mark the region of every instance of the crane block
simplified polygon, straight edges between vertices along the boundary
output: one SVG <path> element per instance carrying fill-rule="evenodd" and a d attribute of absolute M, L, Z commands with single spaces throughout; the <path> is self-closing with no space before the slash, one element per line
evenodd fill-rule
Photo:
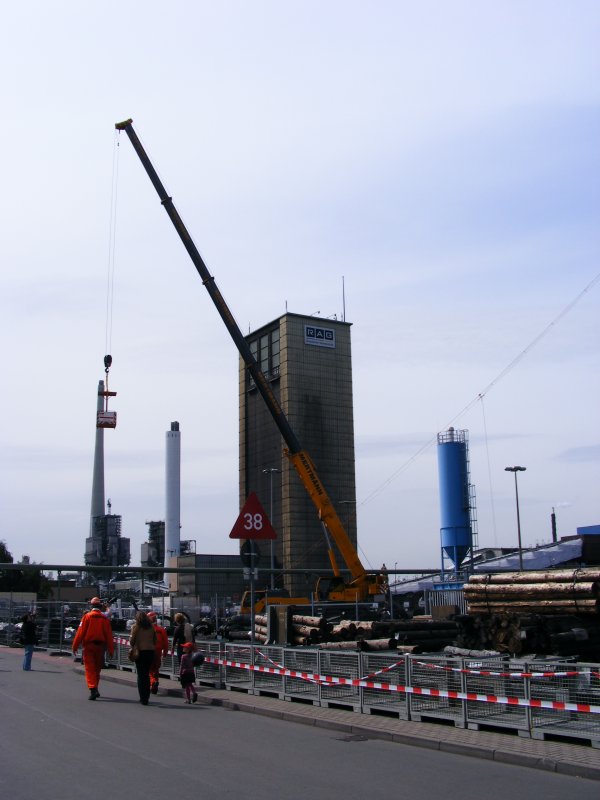
<path fill-rule="evenodd" d="M 97 411 L 97 417 L 96 428 L 115 428 L 117 423 L 117 415 L 115 411 L 103 411 Z"/>

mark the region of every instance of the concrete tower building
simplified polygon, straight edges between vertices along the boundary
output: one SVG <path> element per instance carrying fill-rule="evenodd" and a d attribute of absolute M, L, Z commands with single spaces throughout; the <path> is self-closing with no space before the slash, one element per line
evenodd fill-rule
<path fill-rule="evenodd" d="M 181 445 L 179 423 L 175 421 L 171 423 L 171 428 L 166 433 L 166 459 L 165 492 L 166 503 L 165 514 L 165 566 L 176 566 L 178 557 L 180 553 L 180 482 L 181 460 Z M 177 584 L 175 574 L 168 577 L 170 589 L 176 590 Z"/>
<path fill-rule="evenodd" d="M 129 565 L 130 561 L 130 539 L 121 536 L 121 515 L 105 514 L 104 448 L 104 428 L 114 428 L 116 424 L 116 413 L 105 410 L 105 402 L 108 392 L 105 388 L 105 383 L 101 380 L 98 385 L 97 400 L 96 427 L 89 536 L 86 539 L 84 561 L 86 565 L 105 566 Z"/>
<path fill-rule="evenodd" d="M 94 458 L 92 490 L 90 524 L 90 536 L 93 529 L 93 523 L 94 517 L 102 516 L 105 512 L 104 457 L 104 429 L 97 425 L 96 429 Z M 103 411 L 104 405 L 104 381 L 100 380 L 98 384 L 97 414 Z"/>
<path fill-rule="evenodd" d="M 317 320 L 313 317 L 288 313 L 245 337 L 303 448 L 311 456 L 323 484 L 355 547 L 356 545 L 356 500 L 350 323 L 331 320 Z M 250 375 L 240 359 L 239 396 L 240 434 L 239 447 L 240 474 L 239 479 L 240 507 L 252 490 L 256 492 L 278 535 L 274 547 L 276 565 L 285 569 L 330 569 L 325 540 L 317 511 L 291 464 L 283 453 L 282 438 Z M 295 576 L 285 578 L 284 585 L 293 595 L 310 593 L 314 587 L 314 576 Z M 262 566 L 268 566 L 268 550 L 263 546 Z M 337 555 L 340 568 L 345 565 Z"/>

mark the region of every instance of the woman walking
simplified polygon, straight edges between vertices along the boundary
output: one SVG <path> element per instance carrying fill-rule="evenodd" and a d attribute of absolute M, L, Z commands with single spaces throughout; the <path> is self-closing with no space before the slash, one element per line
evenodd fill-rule
<path fill-rule="evenodd" d="M 130 641 L 130 647 L 136 651 L 135 661 L 137 674 L 137 682 L 140 701 L 143 705 L 148 705 L 150 694 L 150 668 L 154 659 L 156 636 L 152 623 L 145 612 L 139 610 L 136 615 L 135 622 L 131 630 Z"/>

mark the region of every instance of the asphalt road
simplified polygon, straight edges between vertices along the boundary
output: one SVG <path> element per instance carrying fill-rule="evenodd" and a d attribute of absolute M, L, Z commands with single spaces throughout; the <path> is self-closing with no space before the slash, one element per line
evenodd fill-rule
<path fill-rule="evenodd" d="M 32 672 L 23 672 L 19 653 L 0 647 L 0 796 L 9 800 L 38 800 L 39 796 L 64 800 L 152 800 L 156 798 L 243 798 L 247 800 L 298 800 L 340 797 L 346 800 L 364 800 L 368 797 L 428 800 L 439 795 L 446 800 L 523 800 L 599 799 L 599 782 L 357 736 L 202 704 L 186 706 L 181 698 L 162 695 L 152 697 L 149 706 L 140 705 L 135 687 L 103 680 L 100 685 L 101 699 L 90 703 L 82 674 L 75 674 L 73 660 L 35 653 Z"/>

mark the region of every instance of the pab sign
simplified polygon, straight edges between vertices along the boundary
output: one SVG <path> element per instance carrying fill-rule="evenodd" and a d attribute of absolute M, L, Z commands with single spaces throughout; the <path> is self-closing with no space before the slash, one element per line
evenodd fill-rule
<path fill-rule="evenodd" d="M 257 540 L 272 540 L 278 537 L 256 495 L 253 491 L 248 497 L 228 538 L 236 539 Z"/>

